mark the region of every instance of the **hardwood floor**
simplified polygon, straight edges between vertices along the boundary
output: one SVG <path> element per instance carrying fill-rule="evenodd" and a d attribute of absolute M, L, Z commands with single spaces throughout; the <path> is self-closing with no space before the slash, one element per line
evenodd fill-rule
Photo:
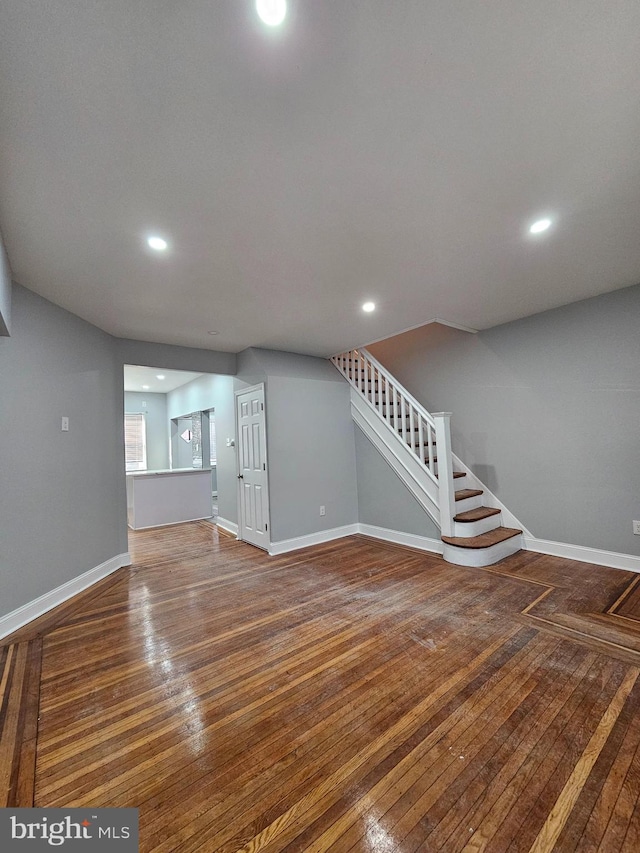
<path fill-rule="evenodd" d="M 487 570 L 456 567 L 430 555 L 356 536 L 274 558 L 221 533 L 206 521 L 132 534 L 133 564 L 2 642 L 0 658 L 0 805 L 139 806 L 142 851 L 222 851 L 250 853 L 285 851 L 405 853 L 421 851 L 512 853 L 640 850 L 640 597 L 636 575 L 522 551 Z"/>

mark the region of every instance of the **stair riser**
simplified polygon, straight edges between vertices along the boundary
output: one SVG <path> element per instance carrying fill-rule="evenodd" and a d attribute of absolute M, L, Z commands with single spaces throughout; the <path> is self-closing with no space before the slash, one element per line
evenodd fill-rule
<path fill-rule="evenodd" d="M 482 495 L 478 495 L 460 500 L 455 502 L 455 513 L 458 514 L 482 506 Z M 457 487 L 457 480 L 456 485 Z"/>
<path fill-rule="evenodd" d="M 496 529 L 502 525 L 501 514 L 497 514 L 492 516 L 472 522 L 454 522 L 454 528 L 452 536 L 469 538 Z"/>
<path fill-rule="evenodd" d="M 480 567 L 492 565 L 521 550 L 523 545 L 521 534 L 486 548 L 474 549 L 462 548 L 444 543 L 443 558 L 448 562 L 458 565 L 470 567 Z"/>
<path fill-rule="evenodd" d="M 454 484 L 456 490 L 468 488 L 467 481 L 467 476 L 466 472 L 463 472 L 463 476 L 454 477 Z M 435 473 L 437 477 L 439 473 L 437 461 L 434 466 L 435 468 L 434 474 Z M 429 463 L 428 456 L 425 456 L 425 464 L 428 468 Z"/>

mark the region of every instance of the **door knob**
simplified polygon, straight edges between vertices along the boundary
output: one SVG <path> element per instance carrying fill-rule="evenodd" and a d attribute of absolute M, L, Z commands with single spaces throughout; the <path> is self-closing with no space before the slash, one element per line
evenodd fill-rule
<path fill-rule="evenodd" d="M 241 474 L 239 474 L 238 477 L 238 479 L 243 479 L 243 475 Z"/>

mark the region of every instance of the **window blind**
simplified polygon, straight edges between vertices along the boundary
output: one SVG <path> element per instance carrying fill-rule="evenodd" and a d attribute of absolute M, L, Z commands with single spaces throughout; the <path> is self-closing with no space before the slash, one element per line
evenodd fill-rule
<path fill-rule="evenodd" d="M 125 413 L 124 420 L 125 446 L 125 467 L 127 471 L 143 470 L 147 470 L 145 416 L 141 413 Z"/>

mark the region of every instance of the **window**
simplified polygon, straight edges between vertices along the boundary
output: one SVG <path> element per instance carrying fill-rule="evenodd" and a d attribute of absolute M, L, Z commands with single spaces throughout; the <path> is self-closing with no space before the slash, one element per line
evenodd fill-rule
<path fill-rule="evenodd" d="M 217 461 L 216 438 L 215 419 L 213 411 L 210 410 L 209 417 L 210 452 L 210 466 L 213 467 L 216 465 Z"/>
<path fill-rule="evenodd" d="M 134 414 L 130 413 L 125 413 L 124 429 L 125 435 L 125 465 L 126 471 L 146 470 L 147 468 L 145 415 L 141 413 Z"/>

